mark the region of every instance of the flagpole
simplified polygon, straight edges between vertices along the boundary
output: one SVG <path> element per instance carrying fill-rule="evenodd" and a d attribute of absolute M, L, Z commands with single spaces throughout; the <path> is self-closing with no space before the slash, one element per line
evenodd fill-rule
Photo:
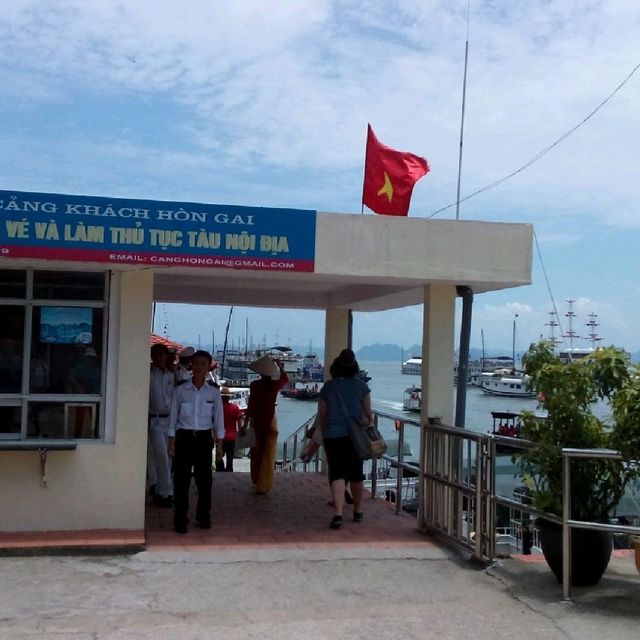
<path fill-rule="evenodd" d="M 465 46 L 464 72 L 463 79 L 462 107 L 461 112 L 460 140 L 459 147 L 458 177 L 457 182 L 456 211 L 456 220 L 460 219 L 459 218 L 460 192 L 461 184 L 461 175 L 463 148 L 464 117 L 465 115 L 466 89 L 468 58 L 469 34 L 470 10 L 470 0 L 468 0 L 467 15 L 467 30 Z"/>
<path fill-rule="evenodd" d="M 363 182 L 363 187 L 361 205 L 361 214 L 364 214 L 364 201 L 365 193 L 366 177 L 366 173 L 368 154 L 368 145 L 369 135 L 370 123 L 368 123 L 367 128 L 367 134 L 365 148 L 365 156 Z"/>

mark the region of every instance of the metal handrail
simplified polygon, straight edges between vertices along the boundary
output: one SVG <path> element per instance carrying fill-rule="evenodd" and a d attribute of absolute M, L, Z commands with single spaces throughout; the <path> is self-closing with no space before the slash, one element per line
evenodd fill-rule
<path fill-rule="evenodd" d="M 299 457 L 302 451 L 302 444 L 308 431 L 314 423 L 317 414 L 314 415 L 308 419 L 290 435 L 283 443 L 283 453 L 282 468 L 292 471 L 296 471 L 299 465 L 303 465 L 303 470 L 308 472 L 308 466 L 312 464 L 316 472 L 321 471 L 322 463 L 319 450 L 314 454 L 314 458 L 307 463 L 302 461 Z M 289 456 L 289 449 L 291 449 L 291 456 Z"/>
<path fill-rule="evenodd" d="M 424 526 L 446 536 L 453 542 L 471 551 L 476 558 L 481 559 L 486 555 L 486 545 L 492 535 L 487 524 L 489 513 L 486 480 L 491 475 L 486 453 L 487 449 L 485 435 L 441 423 L 438 419 L 430 419 L 426 426 L 422 478 L 424 501 Z M 466 511 L 467 531 L 464 526 L 464 515 Z M 462 466 L 466 453 L 467 467 Z M 426 507 L 430 500 L 431 511 Z M 470 531 L 472 525 L 475 531 Z"/>
<path fill-rule="evenodd" d="M 618 451 L 607 449 L 585 449 L 563 448 L 561 452 L 563 459 L 563 512 L 561 517 L 496 493 L 496 445 L 512 448 L 515 454 L 528 451 L 537 445 L 532 441 L 495 434 L 481 434 L 431 420 L 423 428 L 419 421 L 380 411 L 373 411 L 376 423 L 381 419 L 395 421 L 398 432 L 398 458 L 385 454 L 380 458 L 397 467 L 396 514 L 402 510 L 402 486 L 404 471 L 416 472 L 416 466 L 403 461 L 406 424 L 425 429 L 426 436 L 430 433 L 465 440 L 467 460 L 475 463 L 475 480 L 450 473 L 456 464 L 462 464 L 465 452 L 459 439 L 457 445 L 449 444 L 440 452 L 429 451 L 423 463 L 423 471 L 419 476 L 419 504 L 421 510 L 425 508 L 424 497 L 425 481 L 433 482 L 441 489 L 431 491 L 452 491 L 450 497 L 435 496 L 436 505 L 444 508 L 439 522 L 425 522 L 429 528 L 433 528 L 453 541 L 471 550 L 477 558 L 494 559 L 496 551 L 496 513 L 499 505 L 558 524 L 562 527 L 563 561 L 563 597 L 570 600 L 571 586 L 571 529 L 581 529 L 633 535 L 640 534 L 640 526 L 617 525 L 571 519 L 571 460 L 575 458 L 623 460 L 623 455 Z M 463 540 L 454 522 L 456 511 L 460 517 L 462 499 L 473 501 L 473 514 L 466 514 L 475 527 L 475 539 Z M 287 452 L 292 448 L 292 467 L 297 468 L 298 444 L 315 420 L 314 416 L 301 425 L 284 443 L 284 459 L 288 460 Z M 377 462 L 372 460 L 372 497 L 376 496 Z M 320 457 L 316 452 L 316 471 L 320 469 Z M 471 443 L 477 448 L 472 455 Z M 304 470 L 308 470 L 308 465 L 304 463 Z M 454 530 L 448 529 L 452 522 Z M 458 463 L 453 459 L 459 455 Z M 459 451 L 454 456 L 453 449 Z M 630 464 L 640 464 L 639 460 Z"/>
<path fill-rule="evenodd" d="M 404 461 L 405 435 L 405 425 L 408 424 L 415 426 L 420 427 L 420 422 L 416 420 L 375 410 L 373 410 L 374 422 L 377 428 L 381 418 L 390 420 L 394 422 L 398 434 L 397 443 L 397 458 L 387 453 L 383 454 L 378 458 L 373 458 L 371 462 L 372 466 L 371 471 L 371 495 L 372 499 L 376 499 L 377 495 L 378 473 L 379 460 L 384 460 L 397 469 L 395 493 L 395 511 L 397 515 L 402 511 L 403 505 L 402 489 L 405 470 L 414 474 L 418 471 L 415 465 Z"/>
<path fill-rule="evenodd" d="M 534 442 L 521 438 L 516 438 L 494 434 L 487 434 L 489 463 L 494 471 L 490 474 L 489 486 L 490 502 L 490 514 L 488 520 L 492 529 L 489 533 L 489 543 L 488 556 L 492 561 L 496 555 L 496 547 L 495 524 L 497 520 L 497 507 L 501 506 L 516 510 L 526 515 L 542 518 L 555 524 L 562 525 L 562 519 L 554 514 L 537 509 L 530 505 L 503 496 L 497 495 L 496 488 L 495 470 L 496 450 L 497 445 L 507 446 L 515 451 L 525 452 L 532 449 L 536 446 Z"/>
<path fill-rule="evenodd" d="M 563 598 L 569 601 L 571 590 L 571 529 L 577 529 L 626 534 L 640 534 L 640 527 L 624 525 L 607 524 L 598 522 L 573 520 L 570 516 L 571 512 L 571 460 L 575 458 L 623 460 L 623 456 L 619 451 L 608 449 L 586 449 L 564 448 L 560 451 L 563 458 L 563 512 L 561 517 L 550 513 L 541 511 L 530 506 L 495 494 L 495 476 L 490 491 L 494 508 L 494 516 L 491 521 L 495 521 L 495 506 L 500 505 L 515 508 L 522 512 L 539 517 L 556 524 L 562 527 L 563 571 Z M 508 445 L 514 449 L 528 450 L 536 446 L 535 442 L 496 435 L 490 435 L 491 457 L 495 460 L 495 444 L 503 444 Z M 631 464 L 640 464 L 640 461 L 631 461 Z M 492 550 L 492 556 L 495 551 L 495 546 Z"/>
<path fill-rule="evenodd" d="M 602 531 L 613 533 L 640 534 L 640 527 L 621 525 L 615 525 L 586 521 L 571 520 L 571 458 L 605 459 L 622 460 L 623 456 L 619 451 L 604 449 L 585 449 L 563 448 L 561 452 L 563 459 L 563 511 L 561 523 L 562 527 L 563 569 L 563 596 L 564 600 L 570 600 L 571 584 L 571 529 Z M 639 465 L 640 461 L 632 461 L 632 462 Z"/>

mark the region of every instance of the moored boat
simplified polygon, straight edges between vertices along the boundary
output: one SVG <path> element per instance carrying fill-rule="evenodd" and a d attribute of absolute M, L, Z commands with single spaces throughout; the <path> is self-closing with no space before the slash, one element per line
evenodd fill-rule
<path fill-rule="evenodd" d="M 403 374 L 416 375 L 421 375 L 422 371 L 422 356 L 412 356 L 401 364 L 401 371 Z"/>
<path fill-rule="evenodd" d="M 403 399 L 403 410 L 408 411 L 421 411 L 421 388 L 417 386 L 413 385 L 405 389 Z"/>
<path fill-rule="evenodd" d="M 505 411 L 491 411 L 492 421 L 492 434 L 502 436 L 513 438 L 521 438 L 521 412 Z"/>
<path fill-rule="evenodd" d="M 484 393 L 491 395 L 510 397 L 528 398 L 535 397 L 536 393 L 530 386 L 530 379 L 528 375 L 507 371 L 503 371 L 499 370 L 491 374 L 486 373 L 480 374 L 478 385 Z"/>
<path fill-rule="evenodd" d="M 295 383 L 282 389 L 279 393 L 284 397 L 299 400 L 317 400 L 320 394 L 320 383 L 306 384 Z"/>
<path fill-rule="evenodd" d="M 238 387 L 248 387 L 251 382 L 260 378 L 260 375 L 254 372 L 249 368 L 249 364 L 256 359 L 255 354 L 245 354 L 230 352 L 220 359 L 221 365 L 220 377 L 225 380 L 229 386 Z"/>
<path fill-rule="evenodd" d="M 298 372 L 298 378 L 303 381 L 323 382 L 324 378 L 324 367 L 315 352 L 310 351 L 303 356 L 301 369 Z"/>
<path fill-rule="evenodd" d="M 496 356 L 494 357 L 483 357 L 479 359 L 469 360 L 467 367 L 467 384 L 474 386 L 479 386 L 479 381 L 482 373 L 492 373 L 499 369 L 507 369 L 512 370 L 514 366 L 513 358 L 509 356 Z M 458 365 L 456 361 L 454 365 L 454 384 L 458 385 Z"/>
<path fill-rule="evenodd" d="M 229 401 L 234 404 L 235 404 L 241 409 L 246 410 L 248 406 L 249 389 L 246 387 L 228 387 L 228 391 L 230 392 Z"/>

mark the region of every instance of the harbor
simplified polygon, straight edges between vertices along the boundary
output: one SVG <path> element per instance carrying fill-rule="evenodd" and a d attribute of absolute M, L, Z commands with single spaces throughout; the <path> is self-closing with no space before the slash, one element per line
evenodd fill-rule
<path fill-rule="evenodd" d="M 18 0 L 0 15 L 4 147 L 0 218 L 0 640 L 276 639 L 629 640 L 638 636 L 640 553 L 640 349 L 636 246 L 640 200 L 636 148 L 640 3 L 607 0 L 518 3 L 490 0 L 458 2 L 175 3 Z M 317 408 L 324 430 L 309 431 Z"/>

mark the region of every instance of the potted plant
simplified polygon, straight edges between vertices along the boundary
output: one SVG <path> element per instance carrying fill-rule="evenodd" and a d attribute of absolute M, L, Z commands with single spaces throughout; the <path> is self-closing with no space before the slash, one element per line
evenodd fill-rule
<path fill-rule="evenodd" d="M 524 369 L 546 412 L 546 419 L 541 419 L 531 412 L 524 412 L 522 419 L 522 437 L 535 443 L 534 447 L 516 460 L 517 468 L 531 486 L 534 507 L 561 517 L 563 495 L 562 448 L 597 449 L 613 449 L 622 452 L 623 460 L 601 459 L 576 459 L 571 462 L 571 518 L 582 521 L 607 522 L 628 486 L 638 475 L 638 466 L 632 462 L 640 457 L 640 367 L 630 365 L 626 352 L 613 347 L 598 349 L 586 357 L 567 364 L 560 363 L 551 341 L 542 341 L 531 346 L 523 359 Z M 611 550 L 611 537 L 607 533 L 573 529 L 572 534 L 572 584 L 577 585 L 595 584 L 607 567 Z M 561 527 L 545 520 L 538 519 L 543 553 L 558 580 L 562 581 Z M 610 410 L 607 417 L 599 417 L 593 412 L 594 400 L 606 401 Z M 579 556 L 583 551 L 587 554 L 586 559 Z"/>

